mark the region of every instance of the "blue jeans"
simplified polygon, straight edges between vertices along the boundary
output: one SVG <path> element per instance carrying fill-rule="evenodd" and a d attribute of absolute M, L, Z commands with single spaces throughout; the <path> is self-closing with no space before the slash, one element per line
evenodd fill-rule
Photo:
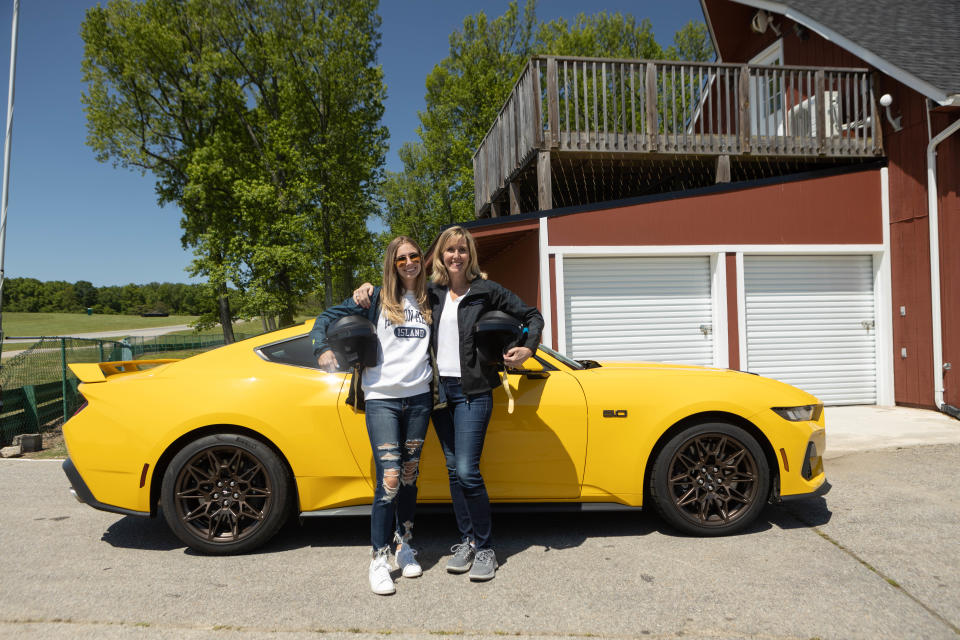
<path fill-rule="evenodd" d="M 433 404 L 430 392 L 409 397 L 394 399 L 372 399 L 365 402 L 366 423 L 376 469 L 376 485 L 371 513 L 371 542 L 374 551 L 389 547 L 395 538 L 408 544 L 412 538 L 417 496 L 417 482 L 420 456 Z"/>
<path fill-rule="evenodd" d="M 445 458 L 449 479 L 451 498 L 462 542 L 474 541 L 477 550 L 492 548 L 492 530 L 490 502 L 479 467 L 485 437 L 492 411 L 492 392 L 487 393 L 467 399 L 464 395 L 458 378 L 441 378 L 448 406 L 433 413 L 433 421 Z"/>

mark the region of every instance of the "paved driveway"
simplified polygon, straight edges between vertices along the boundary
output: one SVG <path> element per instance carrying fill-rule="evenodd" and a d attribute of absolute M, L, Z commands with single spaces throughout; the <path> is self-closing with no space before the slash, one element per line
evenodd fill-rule
<path fill-rule="evenodd" d="M 97 512 L 72 500 L 57 461 L 0 460 L 0 546 L 4 571 L 0 587 L 0 637 L 73 638 L 319 638 L 470 636 L 701 638 L 960 638 L 960 496 L 955 481 L 960 443 L 842 453 L 827 461 L 833 489 L 827 496 L 766 509 L 758 524 L 743 535 L 714 540 L 676 536 L 654 513 L 600 513 L 577 515 L 498 516 L 494 523 L 501 569 L 493 582 L 478 585 L 442 570 L 455 531 L 451 515 L 422 516 L 417 525 L 424 576 L 416 580 L 398 579 L 398 594 L 384 598 L 370 594 L 366 582 L 368 522 L 365 518 L 317 519 L 289 526 L 261 552 L 241 557 L 203 557 L 186 550 L 160 521 Z"/>

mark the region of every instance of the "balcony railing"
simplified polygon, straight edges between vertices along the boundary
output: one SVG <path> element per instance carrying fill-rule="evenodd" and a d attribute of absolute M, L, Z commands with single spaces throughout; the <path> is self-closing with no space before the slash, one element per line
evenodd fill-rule
<path fill-rule="evenodd" d="M 778 156 L 783 157 L 872 157 L 883 153 L 870 72 L 864 69 L 813 68 L 644 60 L 622 60 L 573 57 L 536 57 L 528 63 L 474 156 L 475 195 L 477 211 L 508 187 L 511 179 L 541 151 L 569 154 L 669 154 Z"/>

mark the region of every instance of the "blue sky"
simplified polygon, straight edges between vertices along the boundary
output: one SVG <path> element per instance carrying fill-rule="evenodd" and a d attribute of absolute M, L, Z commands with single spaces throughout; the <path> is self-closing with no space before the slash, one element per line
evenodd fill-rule
<path fill-rule="evenodd" d="M 189 282 L 185 269 L 192 255 L 180 244 L 180 212 L 175 206 L 158 207 L 151 176 L 98 163 L 85 143 L 86 129 L 80 99 L 83 88 L 80 66 L 84 46 L 78 32 L 87 8 L 98 4 L 89 0 L 30 0 L 21 3 L 18 44 L 10 188 L 4 267 L 6 277 L 31 277 L 43 280 L 90 281 L 97 286 L 154 282 Z M 492 18 L 503 14 L 509 0 L 381 0 L 382 44 L 380 55 L 388 91 L 384 120 L 391 136 L 386 169 L 400 170 L 396 152 L 404 142 L 416 140 L 417 112 L 423 109 L 424 81 L 433 66 L 448 54 L 450 33 L 462 26 L 464 16 L 482 11 Z M 658 0 L 610 1 L 540 0 L 536 12 L 542 21 L 562 17 L 572 20 L 578 13 L 619 12 L 650 18 L 657 41 L 666 48 L 676 31 L 690 20 L 704 20 L 698 0 Z M 0 58 L 3 118 L 5 123 L 13 0 L 0 0 Z"/>

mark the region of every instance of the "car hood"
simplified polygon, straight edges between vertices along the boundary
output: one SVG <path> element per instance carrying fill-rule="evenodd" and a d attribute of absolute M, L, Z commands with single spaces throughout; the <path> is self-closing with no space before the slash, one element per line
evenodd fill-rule
<path fill-rule="evenodd" d="M 584 383 L 595 388 L 599 386 L 635 393 L 648 392 L 665 400 L 671 396 L 679 402 L 735 402 L 745 411 L 768 409 L 772 406 L 798 406 L 821 403 L 815 396 L 789 384 L 769 378 L 741 371 L 692 365 L 618 361 L 601 363 L 600 367 L 577 372 Z"/>

